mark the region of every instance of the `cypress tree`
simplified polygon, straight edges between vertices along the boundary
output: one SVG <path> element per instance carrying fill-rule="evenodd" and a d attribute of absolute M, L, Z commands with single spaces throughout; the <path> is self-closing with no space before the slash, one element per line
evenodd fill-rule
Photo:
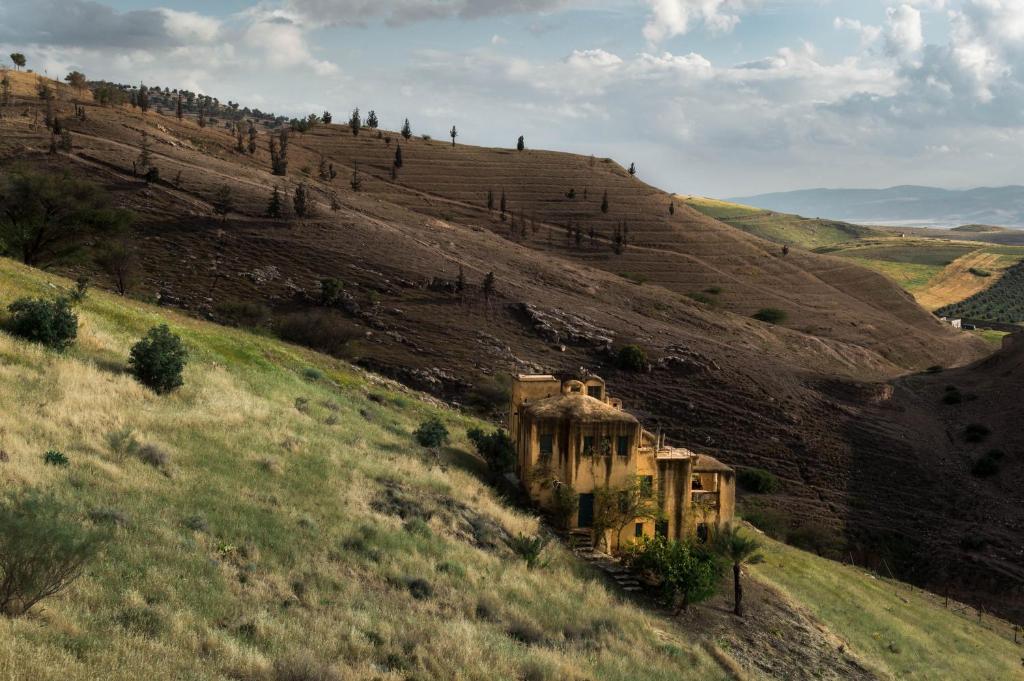
<path fill-rule="evenodd" d="M 403 163 L 402 153 L 400 144 L 396 145 L 396 150 L 394 160 L 394 168 L 399 169 L 402 167 Z"/>
<path fill-rule="evenodd" d="M 182 100 L 182 96 L 179 91 L 177 98 L 176 105 L 176 116 L 178 120 L 182 120 L 183 118 Z"/>
<path fill-rule="evenodd" d="M 404 122 L 403 126 L 401 130 L 401 134 L 407 141 L 411 138 L 412 134 L 410 123 L 407 117 Z"/>
<path fill-rule="evenodd" d="M 298 217 L 303 218 L 309 214 L 309 209 L 307 191 L 305 183 L 300 183 L 296 189 L 293 199 L 294 212 Z"/>
<path fill-rule="evenodd" d="M 266 212 L 267 217 L 278 219 L 282 217 L 282 212 L 283 206 L 281 196 L 278 188 L 275 184 Z"/>
<path fill-rule="evenodd" d="M 257 131 L 253 122 L 249 120 L 248 133 L 248 152 L 252 155 L 256 153 L 257 147 L 256 143 Z"/>
<path fill-rule="evenodd" d="M 374 110 L 370 110 L 367 116 L 366 121 L 366 127 L 371 129 L 375 129 L 379 127 L 379 122 L 376 114 Z"/>
<path fill-rule="evenodd" d="M 458 135 L 457 130 L 455 125 L 453 125 L 449 133 L 452 140 L 452 144 L 453 148 L 455 146 L 455 142 L 457 135 Z"/>
<path fill-rule="evenodd" d="M 522 152 L 525 148 L 524 138 L 523 136 L 519 136 L 517 143 L 517 150 Z"/>
<path fill-rule="evenodd" d="M 492 211 L 494 204 L 494 196 L 492 190 L 488 190 L 487 195 L 487 207 L 488 211 Z"/>
<path fill-rule="evenodd" d="M 349 124 L 353 136 L 358 136 L 362 124 L 358 107 L 353 110 L 349 122 Z"/>
<path fill-rule="evenodd" d="M 635 176 L 636 174 L 636 168 L 635 163 L 631 163 L 630 167 L 629 167 L 628 171 L 631 176 Z"/>
<path fill-rule="evenodd" d="M 607 214 L 609 209 L 608 194 L 607 190 L 605 190 L 603 196 L 601 206 L 601 212 Z"/>

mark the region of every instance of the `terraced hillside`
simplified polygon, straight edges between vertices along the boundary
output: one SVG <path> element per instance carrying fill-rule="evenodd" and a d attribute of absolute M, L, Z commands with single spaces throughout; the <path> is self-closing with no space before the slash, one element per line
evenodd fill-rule
<path fill-rule="evenodd" d="M 879 531 L 902 533 L 887 520 L 911 504 L 915 522 L 942 529 L 959 517 L 936 493 L 941 481 L 927 477 L 898 497 L 860 484 L 863 444 L 834 425 L 838 414 L 854 416 L 885 394 L 884 386 L 861 390 L 858 381 L 878 382 L 934 365 L 961 366 L 989 352 L 983 341 L 946 328 L 886 278 L 845 259 L 796 250 L 783 257 L 778 245 L 743 232 L 682 205 L 637 179 L 613 162 L 550 152 L 476 148 L 364 130 L 354 137 L 346 126 L 322 126 L 290 137 L 288 177 L 271 176 L 267 129 L 259 128 L 257 153 L 238 153 L 230 131 L 150 113 L 87 104 L 86 121 L 72 119 L 68 91 L 56 106 L 73 137 L 72 152 L 48 155 L 50 135 L 38 122 L 39 101 L 21 96 L 0 125 L 1 158 L 92 177 L 139 214 L 134 237 L 146 275 L 134 294 L 213 318 L 260 326 L 354 358 L 359 363 L 461 403 L 500 404 L 500 374 L 509 371 L 578 371 L 582 366 L 603 374 L 650 428 L 660 427 L 674 441 L 707 450 L 732 465 L 768 468 L 783 480 L 783 491 L 768 500 L 799 524 L 820 523 L 844 545 L 861 544 L 866 561 L 892 555 L 892 548 L 871 541 Z M 263 216 L 274 185 L 291 195 L 300 181 L 308 187 L 317 214 L 310 218 L 270 219 Z M 640 343 L 651 359 L 651 371 L 639 374 L 616 369 L 613 351 L 626 343 Z M 131 174 L 145 130 L 161 180 L 149 185 Z M 983 561 L 952 587 L 966 598 L 990 598 Z M 234 207 L 225 218 L 214 215 L 212 203 L 221 185 L 232 189 Z M 765 324 L 750 317 L 763 308 L 777 308 L 787 316 L 783 325 Z M 61 270 L 107 282 L 105 275 L 87 261 Z M 340 281 L 343 293 L 325 302 L 320 279 Z M 321 156 L 338 171 L 333 184 L 317 178 Z M 495 293 L 485 300 L 480 285 L 487 273 L 494 273 Z M 392 181 L 389 170 L 399 143 L 404 163 Z M 628 234 L 619 255 L 611 245 L 616 228 Z M 460 268 L 469 286 L 460 295 L 454 287 Z M 938 541 L 935 547 L 956 558 L 961 550 Z M 358 165 L 359 192 L 347 183 Z M 502 191 L 508 204 L 504 221 L 499 212 Z"/>

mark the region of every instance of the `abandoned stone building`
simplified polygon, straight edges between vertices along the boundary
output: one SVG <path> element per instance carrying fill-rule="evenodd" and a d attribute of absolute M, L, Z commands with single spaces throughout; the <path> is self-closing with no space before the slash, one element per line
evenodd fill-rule
<path fill-rule="evenodd" d="M 661 534 L 675 540 L 695 536 L 705 540 L 718 525 L 733 519 L 735 503 L 735 471 L 709 456 L 679 447 L 666 446 L 663 437 L 645 430 L 634 416 L 623 409 L 622 401 L 608 395 L 604 379 L 595 376 L 565 381 L 550 375 L 518 375 L 513 377 L 508 426 L 517 454 L 516 471 L 520 482 L 536 505 L 551 510 L 559 486 L 570 486 L 578 496 L 578 512 L 569 521 L 570 529 L 593 528 L 596 490 L 614 490 L 638 481 L 657 501 L 657 517 L 638 517 L 607 545 L 620 545 L 637 537 Z"/>

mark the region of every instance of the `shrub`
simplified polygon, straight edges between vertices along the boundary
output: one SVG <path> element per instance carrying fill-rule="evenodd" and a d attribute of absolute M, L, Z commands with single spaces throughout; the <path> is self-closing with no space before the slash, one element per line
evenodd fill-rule
<path fill-rule="evenodd" d="M 776 308 L 762 308 L 752 316 L 753 318 L 766 323 L 775 324 L 782 324 L 786 319 L 788 314 L 784 311 Z"/>
<path fill-rule="evenodd" d="M 942 399 L 943 403 L 949 405 L 953 405 L 962 403 L 963 397 L 959 390 L 955 389 L 951 390 L 948 390 L 944 395 Z"/>
<path fill-rule="evenodd" d="M 138 455 L 140 460 L 144 463 L 165 472 L 170 463 L 170 454 L 165 450 L 153 444 L 147 444 L 142 446 L 138 450 Z"/>
<path fill-rule="evenodd" d="M 665 594 L 673 604 L 678 603 L 677 610 L 685 610 L 689 605 L 705 600 L 714 594 L 720 582 L 722 574 L 722 565 L 713 553 L 703 546 L 690 542 L 671 541 L 662 536 L 646 537 L 628 547 L 624 557 L 626 563 L 642 572 L 647 572 L 659 581 Z"/>
<path fill-rule="evenodd" d="M 171 332 L 167 325 L 163 324 L 149 330 L 146 336 L 131 348 L 129 367 L 138 380 L 158 394 L 166 394 L 183 385 L 182 373 L 187 360 L 187 353 L 179 337 Z"/>
<path fill-rule="evenodd" d="M 44 455 L 43 459 L 45 464 L 60 467 L 67 467 L 69 464 L 69 460 L 66 455 L 59 451 L 55 450 L 49 450 Z"/>
<path fill-rule="evenodd" d="M 560 484 L 555 486 L 553 493 L 552 509 L 552 513 L 557 526 L 563 529 L 569 529 L 573 520 L 577 515 L 579 507 L 579 496 L 572 485 L 564 484 Z"/>
<path fill-rule="evenodd" d="M 515 460 L 515 451 L 511 440 L 507 432 L 500 429 L 488 434 L 477 428 L 473 428 L 467 431 L 467 436 L 474 445 L 477 452 L 487 463 L 490 468 L 497 473 L 503 473 L 511 468 Z"/>
<path fill-rule="evenodd" d="M 430 448 L 435 448 L 440 447 L 447 443 L 449 438 L 449 433 L 443 422 L 438 417 L 434 416 L 422 422 L 413 434 L 417 442 L 422 446 Z"/>
<path fill-rule="evenodd" d="M 70 302 L 67 298 L 61 297 L 54 300 L 22 298 L 11 304 L 8 309 L 12 314 L 8 327 L 11 333 L 30 341 L 40 343 L 58 351 L 63 350 L 74 342 L 77 335 L 78 321 L 77 315 L 72 311 Z"/>
<path fill-rule="evenodd" d="M 972 423 L 967 426 L 964 431 L 964 438 L 966 442 L 977 443 L 982 441 L 987 438 L 991 431 L 987 426 L 977 423 Z"/>
<path fill-rule="evenodd" d="M 546 567 L 550 561 L 545 561 L 541 562 L 541 557 L 550 540 L 548 537 L 538 536 L 531 537 L 521 534 L 517 536 L 511 537 L 508 541 L 509 547 L 519 556 L 525 560 L 528 569 L 532 570 L 538 567 Z"/>
<path fill-rule="evenodd" d="M 303 312 L 295 312 L 284 317 L 277 325 L 277 333 L 282 339 L 336 356 L 349 356 L 350 352 L 350 344 L 363 334 L 339 312 L 333 310 L 317 309 Z"/>
<path fill-rule="evenodd" d="M 779 487 L 778 479 L 771 473 L 765 470 L 756 468 L 750 469 L 742 469 L 737 474 L 737 482 L 746 491 L 759 494 L 768 494 L 777 491 Z"/>
<path fill-rule="evenodd" d="M 616 356 L 616 364 L 620 369 L 639 372 L 645 370 L 647 366 L 647 355 L 638 345 L 633 344 L 622 347 L 618 352 Z"/>
<path fill-rule="evenodd" d="M 66 512 L 51 499 L 32 493 L 15 498 L 9 498 L 0 504 L 0 613 L 12 617 L 23 615 L 40 601 L 61 591 L 81 575 L 85 567 L 97 554 L 107 540 L 108 532 L 96 530 L 89 531 L 68 520 Z"/>
<path fill-rule="evenodd" d="M 991 277 L 991 272 L 987 270 L 980 268 L 972 267 L 969 268 L 969 272 L 974 275 L 980 277 Z"/>
<path fill-rule="evenodd" d="M 113 453 L 120 458 L 137 454 L 139 449 L 139 444 L 134 435 L 133 429 L 128 427 L 109 432 L 106 437 L 108 445 Z"/>

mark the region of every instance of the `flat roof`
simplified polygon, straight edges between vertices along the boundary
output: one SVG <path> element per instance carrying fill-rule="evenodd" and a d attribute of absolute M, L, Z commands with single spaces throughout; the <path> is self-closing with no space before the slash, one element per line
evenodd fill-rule
<path fill-rule="evenodd" d="M 537 375 L 517 374 L 515 378 L 519 381 L 529 382 L 533 381 L 538 382 L 554 381 L 559 382 L 557 378 L 551 375 Z"/>

